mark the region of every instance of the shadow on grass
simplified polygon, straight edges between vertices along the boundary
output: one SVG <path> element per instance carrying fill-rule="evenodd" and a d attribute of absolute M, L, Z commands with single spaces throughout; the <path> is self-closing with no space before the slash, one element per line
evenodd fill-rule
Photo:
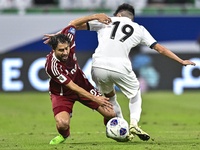
<path fill-rule="evenodd" d="M 146 145 L 146 146 L 151 145 L 158 145 L 173 146 L 180 145 L 178 146 L 185 145 L 196 146 L 200 146 L 200 142 L 196 141 L 197 142 L 191 141 L 185 141 L 181 140 L 179 141 L 161 141 L 163 142 L 155 141 L 139 141 L 123 142 L 117 142 L 113 141 L 112 143 L 112 141 L 104 142 L 80 142 L 82 143 L 78 142 L 79 143 L 73 142 L 69 142 L 66 144 L 74 145 L 84 145 L 82 146 L 87 145 L 105 145 L 103 146 L 110 145 L 114 145 L 118 146 L 123 145 L 136 145 L 140 146 L 139 145 L 143 146 Z M 67 143 L 63 143 L 65 144 Z"/>

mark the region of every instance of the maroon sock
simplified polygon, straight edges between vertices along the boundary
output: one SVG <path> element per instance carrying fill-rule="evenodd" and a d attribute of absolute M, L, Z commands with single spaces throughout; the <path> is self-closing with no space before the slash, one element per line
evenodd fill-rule
<path fill-rule="evenodd" d="M 70 126 L 67 126 L 69 127 L 65 130 L 59 130 L 57 126 L 57 128 L 58 132 L 65 138 L 67 138 L 70 134 Z"/>

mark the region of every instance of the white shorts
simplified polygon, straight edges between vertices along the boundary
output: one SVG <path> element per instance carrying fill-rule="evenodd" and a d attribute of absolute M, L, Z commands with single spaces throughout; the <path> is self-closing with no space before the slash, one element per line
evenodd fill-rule
<path fill-rule="evenodd" d="M 131 98 L 135 97 L 136 93 L 137 94 L 139 87 L 139 82 L 136 77 L 135 73 L 133 71 L 127 74 L 124 74 L 117 72 L 101 68 L 93 67 L 92 68 L 92 72 L 91 70 L 92 78 L 97 86 L 97 87 L 102 94 L 107 94 L 111 92 L 115 87 L 115 85 L 119 88 L 126 97 L 130 99 Z"/>

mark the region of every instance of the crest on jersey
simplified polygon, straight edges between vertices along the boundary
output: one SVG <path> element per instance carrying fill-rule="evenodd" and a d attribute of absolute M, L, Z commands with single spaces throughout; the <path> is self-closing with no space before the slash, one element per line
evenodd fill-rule
<path fill-rule="evenodd" d="M 68 79 L 63 75 L 62 74 L 56 78 L 62 83 L 63 83 Z"/>
<path fill-rule="evenodd" d="M 71 27 L 69 30 L 70 33 L 75 34 L 76 31 L 75 28 Z"/>

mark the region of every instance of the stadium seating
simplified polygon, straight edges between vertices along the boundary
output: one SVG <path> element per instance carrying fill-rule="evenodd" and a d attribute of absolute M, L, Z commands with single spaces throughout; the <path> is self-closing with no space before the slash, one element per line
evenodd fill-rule
<path fill-rule="evenodd" d="M 176 6 L 164 5 L 162 6 L 148 6 L 142 9 L 141 10 L 139 14 L 144 15 L 200 15 L 200 8 L 198 8 L 193 6 L 183 7 L 182 5 Z M 110 8 L 99 8 L 91 9 L 81 8 L 83 9 L 77 8 L 68 9 L 64 8 L 59 8 L 58 6 L 54 6 L 50 5 L 52 6 L 36 6 L 28 8 L 25 9 L 25 13 L 28 14 L 32 14 L 53 13 L 59 13 L 61 14 L 69 12 L 70 13 L 86 13 L 90 12 L 95 13 L 113 13 L 113 11 L 115 11 Z M 19 9 L 11 7 L 12 8 L 1 8 L 0 10 L 0 14 L 15 14 L 19 13 Z M 136 13 L 138 12 L 137 10 Z"/>

